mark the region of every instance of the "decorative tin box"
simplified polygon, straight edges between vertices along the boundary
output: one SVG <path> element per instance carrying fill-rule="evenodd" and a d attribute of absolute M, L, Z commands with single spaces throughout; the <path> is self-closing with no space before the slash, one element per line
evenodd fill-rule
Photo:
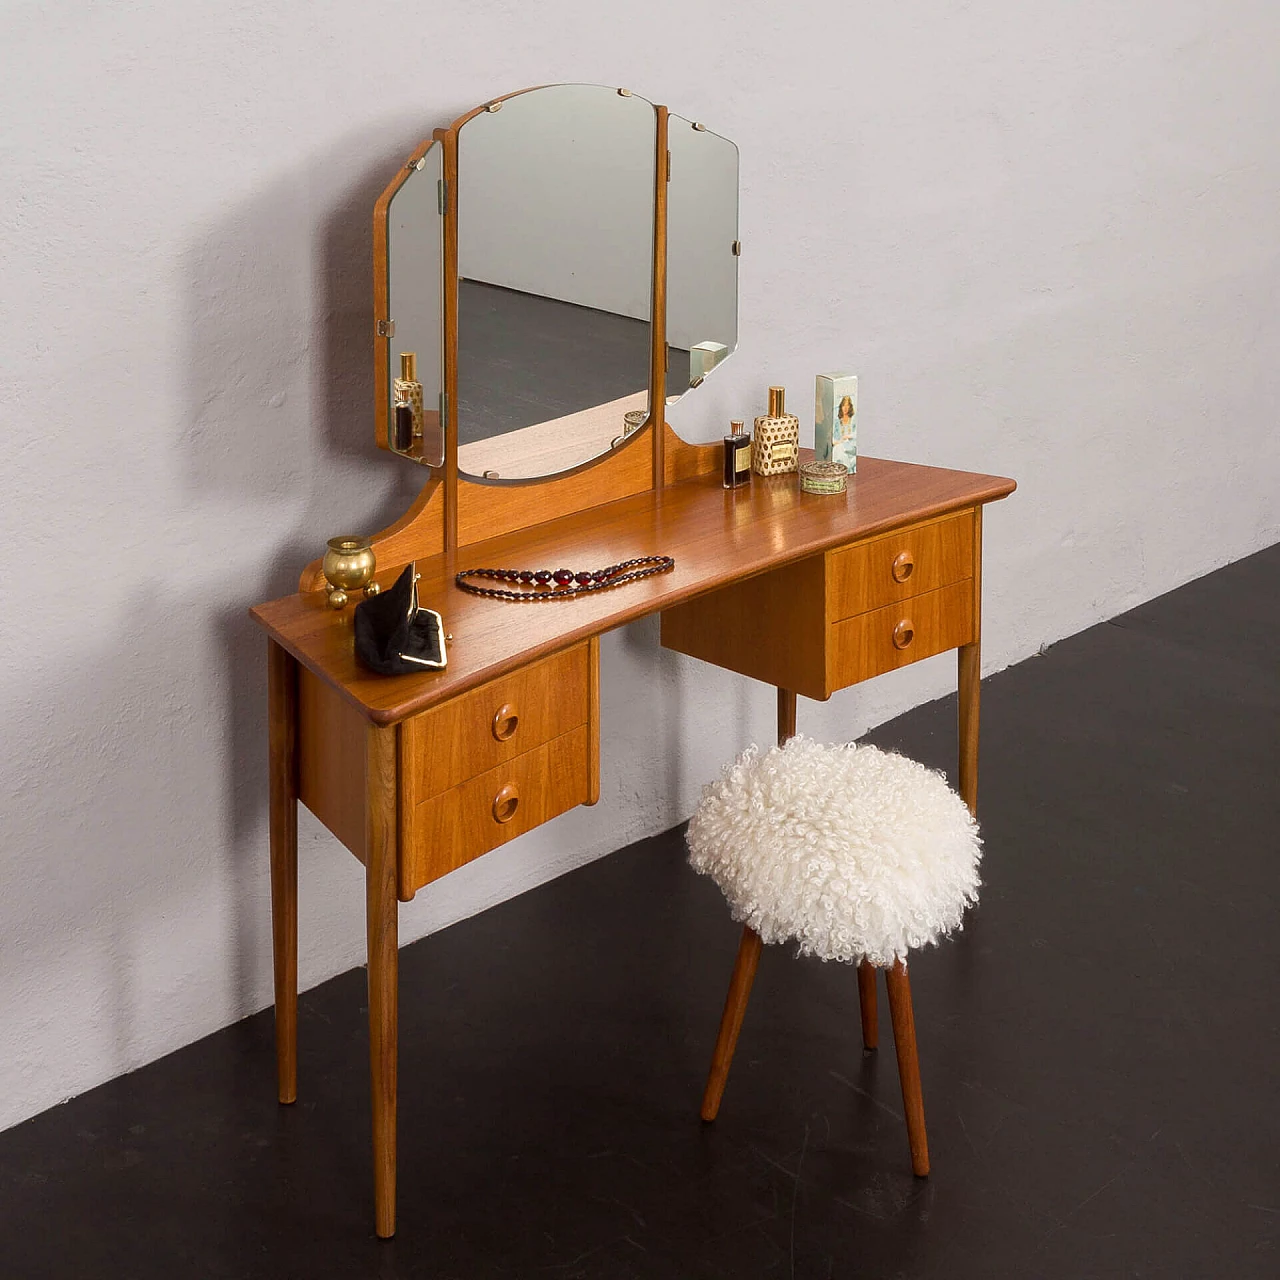
<path fill-rule="evenodd" d="M 846 491 L 848 470 L 842 463 L 822 460 L 810 460 L 799 465 L 801 490 L 805 492 L 816 494 L 838 494 Z"/>
<path fill-rule="evenodd" d="M 769 388 L 769 412 L 755 418 L 752 451 L 752 468 L 758 475 L 767 476 L 797 471 L 798 459 L 799 420 L 797 415 L 786 413 L 784 401 L 785 392 L 782 387 L 774 386 Z"/>
<path fill-rule="evenodd" d="M 842 463 L 850 473 L 856 472 L 857 452 L 857 376 L 850 374 L 818 374 L 816 380 L 815 411 L 815 459 Z"/>

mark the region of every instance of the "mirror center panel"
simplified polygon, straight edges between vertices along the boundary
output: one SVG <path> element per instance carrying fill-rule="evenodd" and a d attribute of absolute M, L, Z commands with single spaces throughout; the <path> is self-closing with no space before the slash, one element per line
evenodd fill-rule
<path fill-rule="evenodd" d="M 460 472 L 475 477 L 526 479 L 571 469 L 607 451 L 626 431 L 626 413 L 648 411 L 655 176 L 656 114 L 650 102 L 600 85 L 557 85 L 516 95 L 472 116 L 458 132 L 458 435 Z"/>

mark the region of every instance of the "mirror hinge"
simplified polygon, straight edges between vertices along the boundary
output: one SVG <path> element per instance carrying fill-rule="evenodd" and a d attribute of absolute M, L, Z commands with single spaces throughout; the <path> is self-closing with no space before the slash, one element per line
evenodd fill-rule
<path fill-rule="evenodd" d="M 380 337 L 393 337 L 395 333 L 395 319 L 377 320 L 375 327 L 376 334 Z"/>
<path fill-rule="evenodd" d="M 439 408 L 441 427 L 444 428 L 447 423 L 448 417 L 448 398 L 446 392 L 441 391 L 439 395 Z"/>
<path fill-rule="evenodd" d="M 671 153 L 669 148 L 666 153 L 666 165 L 665 180 L 669 183 L 671 174 Z"/>
<path fill-rule="evenodd" d="M 446 210 L 447 198 L 447 184 L 445 179 L 442 178 L 438 180 L 438 213 L 443 216 Z"/>

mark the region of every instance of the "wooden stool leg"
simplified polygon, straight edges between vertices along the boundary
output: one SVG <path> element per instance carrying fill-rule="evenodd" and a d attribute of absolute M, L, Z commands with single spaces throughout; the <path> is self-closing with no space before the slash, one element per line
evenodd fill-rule
<path fill-rule="evenodd" d="M 297 661 L 275 641 L 269 641 L 268 662 L 269 773 L 269 833 L 278 1100 L 286 1105 L 295 1102 L 297 1094 Z"/>
<path fill-rule="evenodd" d="M 763 946 L 761 938 L 749 927 L 744 927 L 722 1017 L 701 1109 L 702 1119 L 709 1122 L 716 1119 Z"/>
<path fill-rule="evenodd" d="M 370 725 L 367 731 L 366 776 L 368 815 L 366 823 L 366 906 L 375 1224 L 377 1236 L 387 1239 L 395 1234 L 396 1206 L 396 1131 L 398 1022 L 398 921 L 396 826 L 396 729 Z"/>
<path fill-rule="evenodd" d="M 878 1018 L 876 976 L 876 967 L 864 959 L 859 963 L 857 972 L 862 1036 L 865 1050 L 875 1050 L 878 1045 Z"/>
<path fill-rule="evenodd" d="M 885 972 L 913 1170 L 916 1176 L 925 1177 L 929 1172 L 929 1160 L 910 985 L 906 966 L 900 959 Z"/>

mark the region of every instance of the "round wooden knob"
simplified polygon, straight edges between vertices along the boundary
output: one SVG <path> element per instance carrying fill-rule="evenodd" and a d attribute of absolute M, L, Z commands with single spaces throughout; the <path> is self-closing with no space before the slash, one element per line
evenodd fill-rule
<path fill-rule="evenodd" d="M 493 801 L 492 810 L 495 821 L 501 824 L 507 823 L 515 817 L 519 803 L 519 797 L 517 787 L 512 783 L 507 783 L 499 791 Z"/>
<path fill-rule="evenodd" d="M 502 705 L 495 714 L 491 726 L 493 736 L 497 741 L 504 742 L 510 739 L 518 730 L 519 717 L 515 707 L 508 703 Z"/>
<path fill-rule="evenodd" d="M 914 558 L 910 551 L 903 551 L 896 556 L 891 565 L 891 573 L 895 582 L 903 583 L 910 577 L 914 569 Z"/>
<path fill-rule="evenodd" d="M 900 650 L 906 649 L 912 642 L 914 638 L 914 632 L 913 623 L 908 619 L 903 618 L 895 626 L 892 633 L 892 640 L 894 647 Z"/>

